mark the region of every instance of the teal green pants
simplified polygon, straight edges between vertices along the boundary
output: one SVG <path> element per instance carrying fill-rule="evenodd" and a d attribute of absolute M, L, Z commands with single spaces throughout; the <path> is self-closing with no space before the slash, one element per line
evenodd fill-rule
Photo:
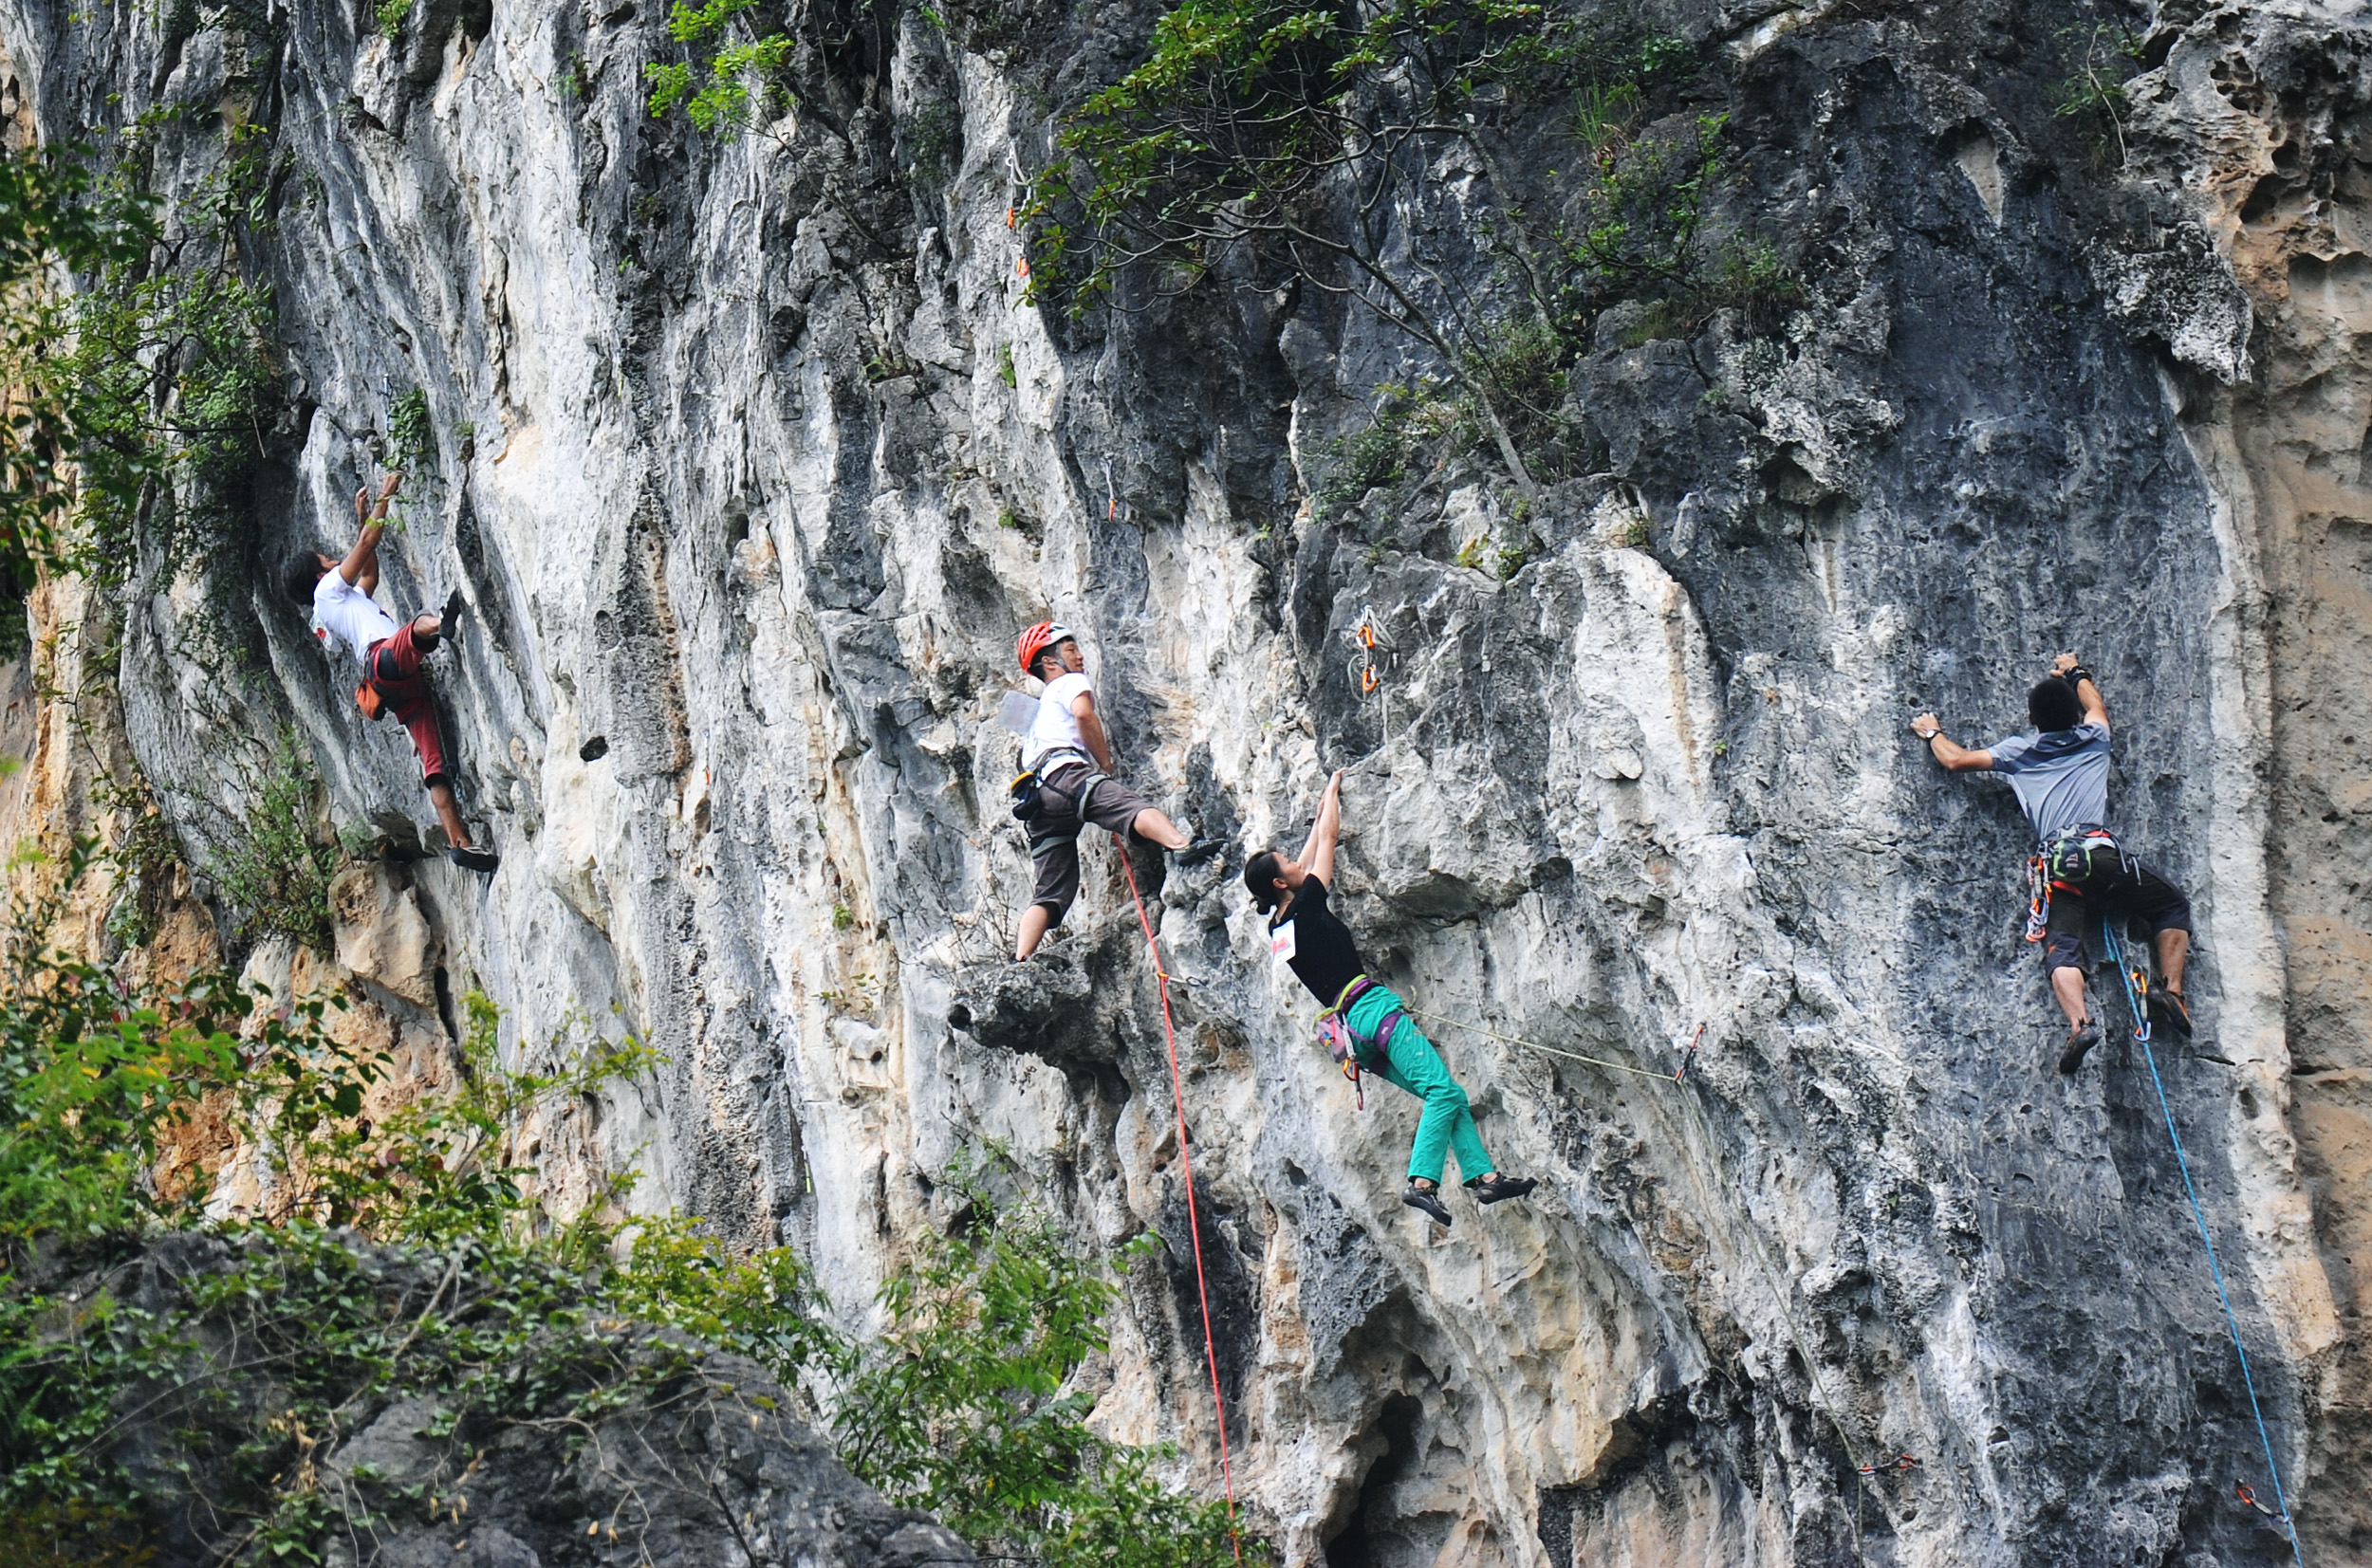
<path fill-rule="evenodd" d="M 1362 1053 L 1362 1067 L 1424 1100 L 1410 1159 L 1409 1176 L 1440 1183 L 1446 1152 L 1455 1152 L 1463 1180 L 1473 1180 L 1495 1169 L 1478 1134 L 1467 1096 L 1412 1018 L 1403 1017 L 1392 1035 L 1386 1059 Z M 1388 1014 L 1406 1006 L 1390 989 L 1378 986 L 1362 994 L 1345 1018 L 1357 1037 L 1371 1038 Z"/>

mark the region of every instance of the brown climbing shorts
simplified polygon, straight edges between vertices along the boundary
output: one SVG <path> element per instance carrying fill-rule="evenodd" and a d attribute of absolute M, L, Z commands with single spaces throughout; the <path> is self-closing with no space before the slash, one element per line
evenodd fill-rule
<path fill-rule="evenodd" d="M 2056 882 L 2051 891 L 2043 959 L 2047 971 L 2064 968 L 2086 968 L 2085 943 L 2096 918 L 2140 919 L 2145 923 L 2152 938 L 2168 930 L 2193 931 L 2193 909 L 2187 897 L 2151 865 L 2136 859 L 2115 869 L 2096 875 L 2082 893 Z M 2098 852 L 2104 859 L 2110 851 Z"/>
<path fill-rule="evenodd" d="M 1086 765 L 1073 762 L 1041 779 L 1040 787 L 1044 808 L 1035 821 L 1030 844 L 1035 875 L 1032 904 L 1051 910 L 1053 923 L 1059 924 L 1077 895 L 1080 882 L 1078 838 L 1088 823 L 1113 833 L 1126 833 L 1140 813 L 1154 808 L 1152 802 L 1109 777 L 1095 780 L 1083 807 L 1077 799 L 1080 785 L 1089 778 Z"/>

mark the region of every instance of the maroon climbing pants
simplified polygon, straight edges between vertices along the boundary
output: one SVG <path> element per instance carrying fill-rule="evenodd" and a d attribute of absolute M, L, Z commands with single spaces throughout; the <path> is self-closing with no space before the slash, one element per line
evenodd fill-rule
<path fill-rule="evenodd" d="M 421 666 L 429 650 L 420 647 L 408 621 L 392 636 L 372 644 L 365 658 L 366 673 L 387 708 L 410 734 L 422 766 L 424 783 L 431 785 L 446 780 L 446 765 L 433 695 Z"/>

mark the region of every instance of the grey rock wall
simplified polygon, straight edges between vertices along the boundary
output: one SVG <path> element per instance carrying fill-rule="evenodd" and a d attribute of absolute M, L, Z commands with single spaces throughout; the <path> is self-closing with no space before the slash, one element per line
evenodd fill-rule
<path fill-rule="evenodd" d="M 668 48 L 656 7 L 422 3 L 392 43 L 352 4 L 232 8 L 175 41 L 145 9 L 6 3 L 0 38 L 50 140 L 166 102 L 196 109 L 169 181 L 202 179 L 225 112 L 275 124 L 271 223 L 248 260 L 275 287 L 291 416 L 255 506 L 254 563 L 342 530 L 397 396 L 424 392 L 440 449 L 389 549 L 385 600 L 405 609 L 463 590 L 473 623 L 437 667 L 468 808 L 506 856 L 491 882 L 422 861 L 406 876 L 442 966 L 389 1009 L 430 1029 L 481 986 L 528 1048 L 583 1012 L 653 1040 L 669 1065 L 603 1108 L 604 1150 L 740 1242 L 795 1241 L 853 1319 L 958 1148 L 995 1138 L 1091 1248 L 1157 1229 L 1094 1379 L 1111 1432 L 1180 1444 L 1179 1480 L 1214 1489 L 1218 1461 L 1156 982 L 1110 846 L 1088 841 L 1086 895 L 1037 972 L 1001 970 L 1028 869 L 1003 809 L 1011 634 L 1048 612 L 1079 627 L 1132 782 L 1240 849 L 1299 839 L 1327 771 L 1347 767 L 1344 903 L 1372 959 L 1426 1013 L 1503 1164 L 1544 1178 L 1534 1200 L 1434 1230 L 1396 1202 L 1411 1104 L 1381 1085 L 1356 1113 L 1226 866 L 1144 871 L 1174 991 L 1220 1381 L 1244 1504 L 1295 1562 L 2246 1563 L 2285 1560 L 2290 1546 L 2230 1494 L 2265 1463 L 2142 1061 L 2114 1038 L 2072 1081 L 2052 1073 L 2058 1025 L 2019 924 L 2025 837 L 2006 789 L 1939 775 L 1903 728 L 1925 706 L 1972 742 L 2018 728 L 2024 687 L 2060 647 L 2086 655 L 2118 719 L 2117 820 L 2198 902 L 2197 1040 L 2159 1053 L 2312 1562 L 2365 1553 L 2363 1303 L 2362 913 L 2343 874 L 2363 841 L 2349 754 L 2301 741 L 2364 674 L 2342 618 L 2361 597 L 2365 30 L 2304 3 L 2120 11 L 2142 51 L 2121 175 L 2052 111 L 2079 7 L 1675 6 L 1667 20 L 1712 51 L 1736 163 L 1721 201 L 1801 261 L 1801 308 L 1632 344 L 1617 314 L 1571 378 L 1595 466 L 1522 515 L 1470 464 L 1332 509 L 1306 502 L 1380 382 L 1424 369 L 1404 341 L 1320 297 L 1232 295 L 1081 323 L 1027 305 L 1009 213 L 1054 104 L 1127 64 L 1154 9 L 853 10 L 830 101 L 723 146 L 647 116 L 640 70 Z M 121 618 L 128 738 L 195 861 L 233 829 L 260 738 L 292 718 L 347 820 L 414 841 L 427 816 L 402 735 L 363 726 L 291 605 L 232 580 L 239 655 L 195 669 L 197 584 L 147 578 Z M 1486 288 L 1487 182 L 1445 165 L 1405 226 Z M 1662 1068 L 1705 1025 L 1691 1088 L 1572 1059 Z M 1362 621 L 1386 640 L 1374 694 L 1350 669 Z M 1516 174 L 1571 154 L 1546 138 L 1506 149 Z M 2290 966 L 2308 928 L 2326 957 L 2302 992 Z M 1920 1466 L 1862 1482 L 1848 1455 Z"/>

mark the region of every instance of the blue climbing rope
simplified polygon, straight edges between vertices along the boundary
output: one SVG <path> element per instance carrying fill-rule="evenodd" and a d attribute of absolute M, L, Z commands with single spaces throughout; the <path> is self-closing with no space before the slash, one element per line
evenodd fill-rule
<path fill-rule="evenodd" d="M 2126 961 L 2124 941 L 2117 934 L 2114 915 L 2103 918 L 2102 929 L 2107 951 L 2119 973 L 2135 1024 L 2135 1038 L 2141 1046 L 2214 1282 L 2269 1469 L 2276 1508 L 2298 1568 L 2305 1568 L 2295 1521 L 2289 1516 L 2272 1444 L 2259 1403 L 2248 1356 L 2197 1191 L 2189 1171 L 2187 1160 L 2155 1058 L 2152 1026 L 2145 1005 L 2146 975 L 2137 987 L 2135 970 Z"/>

